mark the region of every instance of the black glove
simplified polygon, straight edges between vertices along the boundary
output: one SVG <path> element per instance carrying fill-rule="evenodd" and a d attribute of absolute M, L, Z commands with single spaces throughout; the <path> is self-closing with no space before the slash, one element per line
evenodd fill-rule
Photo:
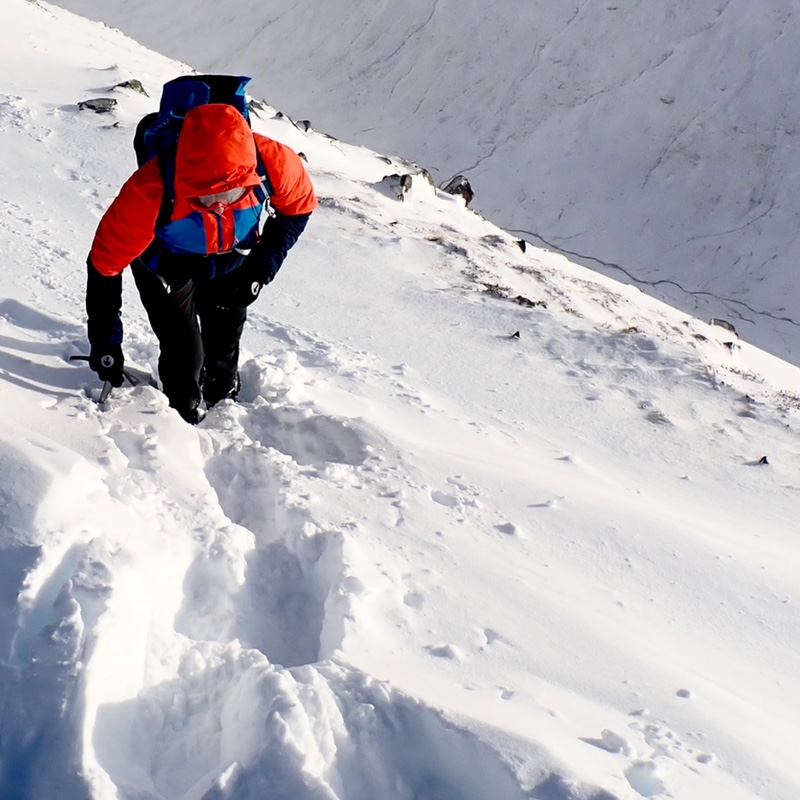
<path fill-rule="evenodd" d="M 120 345 L 109 344 L 102 348 L 92 347 L 89 359 L 90 368 L 97 374 L 101 381 L 109 381 L 114 388 L 122 385 L 124 378 L 123 370 L 124 359 Z"/>
<path fill-rule="evenodd" d="M 123 332 L 120 314 L 122 299 L 122 275 L 104 276 L 95 269 L 90 259 L 87 259 L 87 277 L 86 306 L 88 317 L 88 336 L 91 347 L 89 361 L 91 369 L 96 372 L 101 380 L 107 380 L 116 388 L 123 383 L 123 358 L 120 344 Z"/>
<path fill-rule="evenodd" d="M 265 222 L 260 240 L 253 249 L 247 260 L 257 272 L 263 284 L 268 284 L 274 279 L 288 252 L 295 243 L 305 228 L 311 214 L 305 214 L 293 216 L 276 213 Z"/>
<path fill-rule="evenodd" d="M 245 308 L 255 301 L 259 295 L 263 284 L 258 271 L 253 263 L 248 258 L 237 268 L 226 274 L 207 283 L 205 289 L 215 305 L 221 308 Z"/>
<path fill-rule="evenodd" d="M 230 272 L 208 282 L 208 290 L 216 306 L 224 308 L 243 308 L 249 305 L 258 297 L 262 287 L 272 281 L 280 268 L 288 251 L 295 243 L 307 224 L 310 214 L 291 216 L 277 213 L 265 223 L 261 239 L 253 248 L 242 264 Z"/>

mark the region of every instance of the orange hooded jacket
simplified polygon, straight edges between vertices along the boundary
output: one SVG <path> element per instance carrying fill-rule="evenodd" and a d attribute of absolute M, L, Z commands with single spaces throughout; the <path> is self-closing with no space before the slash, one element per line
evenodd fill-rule
<path fill-rule="evenodd" d="M 311 182 L 300 157 L 287 146 L 252 131 L 240 113 L 228 104 L 208 104 L 194 108 L 187 113 L 179 137 L 175 164 L 174 197 L 170 222 L 180 221 L 192 215 L 201 215 L 206 254 L 227 252 L 236 245 L 236 217 L 258 203 L 252 191 L 219 214 L 189 202 L 196 197 L 259 184 L 261 180 L 256 171 L 256 147 L 271 184 L 270 203 L 278 213 L 289 216 L 309 214 L 318 206 Z M 105 213 L 98 226 L 90 252 L 91 262 L 99 273 L 108 276 L 116 275 L 145 251 L 157 235 L 156 229 L 164 188 L 158 157 L 154 157 L 134 172 Z"/>

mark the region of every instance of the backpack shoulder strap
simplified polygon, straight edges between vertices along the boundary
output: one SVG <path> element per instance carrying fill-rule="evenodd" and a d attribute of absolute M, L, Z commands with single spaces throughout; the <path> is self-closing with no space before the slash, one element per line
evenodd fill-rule
<path fill-rule="evenodd" d="M 170 220 L 174 196 L 174 181 L 176 144 L 163 153 L 153 153 L 147 145 L 146 140 L 147 133 L 157 121 L 159 116 L 158 112 L 152 112 L 141 119 L 137 126 L 133 144 L 137 162 L 137 166 L 141 167 L 154 156 L 158 156 L 163 188 L 161 203 L 156 223 L 157 226 L 164 224 Z"/>
<path fill-rule="evenodd" d="M 270 203 L 270 196 L 274 192 L 260 152 L 256 143 L 256 156 L 257 160 L 256 169 L 257 175 L 261 178 L 261 182 L 258 186 L 254 187 L 254 192 L 257 198 L 269 208 L 271 208 Z"/>
<path fill-rule="evenodd" d="M 175 181 L 176 162 L 177 142 L 165 150 L 158 154 L 159 167 L 161 175 L 163 187 L 162 199 L 156 223 L 157 227 L 165 225 L 171 220 L 175 194 L 175 189 L 174 185 Z"/>
<path fill-rule="evenodd" d="M 152 154 L 149 154 L 145 142 L 145 137 L 148 131 L 155 123 L 158 117 L 158 112 L 153 112 L 144 116 L 138 124 L 135 133 L 133 143 L 134 150 L 137 162 L 137 166 L 141 166 L 148 161 Z"/>

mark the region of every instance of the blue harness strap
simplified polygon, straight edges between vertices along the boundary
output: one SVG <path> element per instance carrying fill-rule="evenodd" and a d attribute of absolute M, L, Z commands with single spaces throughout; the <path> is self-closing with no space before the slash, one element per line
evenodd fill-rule
<path fill-rule="evenodd" d="M 260 202 L 269 210 L 271 207 L 269 199 L 273 191 L 266 169 L 257 146 L 256 147 L 256 155 L 257 159 L 256 172 L 261 179 L 261 183 L 255 187 L 253 191 Z"/>

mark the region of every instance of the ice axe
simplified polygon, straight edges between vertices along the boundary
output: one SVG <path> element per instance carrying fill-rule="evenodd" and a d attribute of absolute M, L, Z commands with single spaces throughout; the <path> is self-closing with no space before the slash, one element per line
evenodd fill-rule
<path fill-rule="evenodd" d="M 105 402 L 111 394 L 113 387 L 111 383 L 106 380 L 103 384 L 98 402 L 101 404 Z M 123 367 L 122 372 L 125 379 L 129 382 L 131 386 L 138 386 L 141 382 L 138 377 Z M 89 355 L 78 354 L 70 356 L 69 361 L 89 361 Z"/>

